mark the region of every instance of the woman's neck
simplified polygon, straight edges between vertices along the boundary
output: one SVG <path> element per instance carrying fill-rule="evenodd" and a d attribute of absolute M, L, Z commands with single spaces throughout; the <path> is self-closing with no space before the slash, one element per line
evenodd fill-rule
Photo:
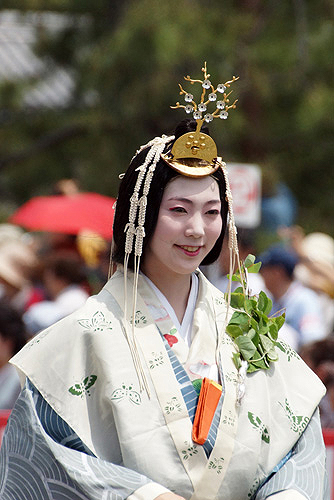
<path fill-rule="evenodd" d="M 181 323 L 184 316 L 188 301 L 192 280 L 191 275 L 179 275 L 171 276 L 171 274 L 150 273 L 149 270 L 143 269 L 143 273 L 150 279 L 166 298 L 173 309 L 180 323 Z"/>

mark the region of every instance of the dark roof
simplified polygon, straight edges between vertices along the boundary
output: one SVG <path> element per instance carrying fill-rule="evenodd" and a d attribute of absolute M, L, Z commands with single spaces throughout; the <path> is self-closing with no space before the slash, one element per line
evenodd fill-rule
<path fill-rule="evenodd" d="M 52 65 L 49 69 L 47 62 L 39 58 L 34 52 L 34 45 L 36 41 L 38 27 L 42 26 L 50 32 L 64 28 L 69 19 L 68 15 L 49 12 L 38 12 L 22 13 L 16 10 L 2 10 L 0 14 L 0 81 L 17 81 L 29 78 L 37 79 L 30 88 L 23 95 L 22 105 L 35 108 L 40 107 L 54 108 L 66 106 L 70 101 L 75 82 L 68 70 Z"/>

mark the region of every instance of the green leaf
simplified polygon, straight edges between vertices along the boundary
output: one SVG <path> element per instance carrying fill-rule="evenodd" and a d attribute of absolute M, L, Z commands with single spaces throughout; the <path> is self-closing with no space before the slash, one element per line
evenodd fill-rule
<path fill-rule="evenodd" d="M 245 298 L 243 294 L 233 292 L 231 295 L 231 307 L 235 308 L 236 309 L 243 308 L 245 300 Z"/>
<path fill-rule="evenodd" d="M 247 335 L 252 341 L 253 339 L 257 334 L 257 332 L 252 328 L 248 331 Z"/>
<path fill-rule="evenodd" d="M 259 329 L 259 325 L 255 318 L 251 317 L 250 320 L 250 324 L 252 328 L 256 331 L 260 330 Z"/>
<path fill-rule="evenodd" d="M 263 322 L 261 317 L 261 322 L 259 324 L 259 334 L 262 335 L 266 335 L 268 333 L 269 329 L 268 325 Z"/>
<path fill-rule="evenodd" d="M 240 336 L 235 339 L 235 342 L 237 345 L 243 358 L 246 360 L 250 360 L 256 351 L 256 347 L 248 336 Z"/>
<path fill-rule="evenodd" d="M 262 312 L 267 315 L 270 313 L 270 312 L 272 308 L 272 300 L 268 297 L 267 296 L 268 301 L 266 309 Z"/>
<path fill-rule="evenodd" d="M 254 264 L 256 257 L 254 255 L 250 254 L 248 254 L 244 262 L 244 267 L 247 268 L 248 268 Z"/>
<path fill-rule="evenodd" d="M 274 345 L 273 341 L 272 341 L 265 335 L 261 335 L 260 333 L 260 340 L 262 345 L 265 352 L 269 352 L 273 347 Z"/>
<path fill-rule="evenodd" d="M 259 295 L 258 304 L 258 308 L 263 314 L 268 315 L 272 308 L 272 302 L 270 298 L 269 299 L 265 293 L 266 292 L 261 291 Z"/>
<path fill-rule="evenodd" d="M 234 339 L 243 334 L 243 330 L 237 325 L 233 325 L 229 324 L 226 328 L 226 332 Z"/>
<path fill-rule="evenodd" d="M 278 359 L 278 354 L 275 348 L 276 347 L 272 347 L 268 353 L 268 355 L 267 356 L 270 361 L 277 361 Z"/>
<path fill-rule="evenodd" d="M 249 320 L 249 315 L 248 317 L 247 313 L 240 311 L 235 311 L 232 316 L 230 321 L 229 324 L 238 324 L 236 325 L 248 324 Z"/>
<path fill-rule="evenodd" d="M 256 263 L 255 263 L 247 268 L 248 272 L 251 273 L 258 273 L 261 267 L 262 263 L 260 262 Z"/>
<path fill-rule="evenodd" d="M 262 359 L 258 361 L 252 361 L 252 365 L 258 369 L 265 369 L 265 370 L 269 368 L 267 364 L 265 363 L 264 359 Z"/>
<path fill-rule="evenodd" d="M 261 291 L 259 295 L 258 304 L 258 309 L 263 312 L 264 312 L 267 306 L 268 302 L 268 298 L 266 294 L 262 291 Z"/>
<path fill-rule="evenodd" d="M 274 321 L 277 326 L 278 330 L 282 327 L 285 321 L 285 313 L 277 317 L 271 318 Z"/>
<path fill-rule="evenodd" d="M 247 314 L 251 314 L 254 309 L 256 309 L 257 303 L 257 301 L 255 299 L 251 298 L 250 299 L 246 298 L 245 301 L 245 310 L 249 313 Z"/>
<path fill-rule="evenodd" d="M 252 363 L 251 362 L 248 366 L 247 371 L 247 373 L 252 373 L 259 370 L 261 369 Z"/>
<path fill-rule="evenodd" d="M 275 341 L 277 340 L 278 334 L 278 328 L 276 324 L 274 323 L 273 323 L 269 326 L 269 330 L 271 338 Z"/>
<path fill-rule="evenodd" d="M 233 361 L 235 365 L 238 370 L 240 369 L 241 365 L 240 353 L 239 352 L 237 353 L 233 353 L 232 358 L 233 356 Z"/>

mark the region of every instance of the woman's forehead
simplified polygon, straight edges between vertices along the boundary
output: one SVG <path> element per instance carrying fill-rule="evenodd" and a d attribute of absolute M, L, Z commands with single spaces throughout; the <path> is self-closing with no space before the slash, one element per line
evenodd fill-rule
<path fill-rule="evenodd" d="M 164 198 L 173 196 L 180 197 L 184 197 L 194 195 L 205 192 L 212 197 L 214 195 L 218 199 L 220 198 L 219 193 L 219 189 L 218 182 L 214 178 L 210 176 L 198 178 L 193 178 L 181 175 L 183 176 L 177 176 L 171 179 L 166 186 L 164 193 Z"/>

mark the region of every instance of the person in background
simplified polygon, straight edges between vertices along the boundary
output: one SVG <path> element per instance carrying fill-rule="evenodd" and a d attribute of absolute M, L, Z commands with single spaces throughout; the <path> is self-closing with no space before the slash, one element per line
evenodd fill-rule
<path fill-rule="evenodd" d="M 276 314 L 285 310 L 286 318 L 286 323 L 298 333 L 298 349 L 305 344 L 325 337 L 326 331 L 322 315 L 321 305 L 317 294 L 294 279 L 294 270 L 298 260 L 297 254 L 279 243 L 270 247 L 258 257 L 262 264 L 260 271 L 267 289 L 270 293 L 273 301 L 272 314 Z"/>
<path fill-rule="evenodd" d="M 32 306 L 45 298 L 42 288 L 36 285 L 34 281 L 38 267 L 38 260 L 35 251 L 29 243 L 21 239 L 12 239 L 0 242 L 0 296 L 4 297 L 21 315 Z"/>
<path fill-rule="evenodd" d="M 290 227 L 283 227 L 279 229 L 278 233 L 281 238 L 289 243 L 298 256 L 299 260 L 294 271 L 294 277 L 305 286 L 313 290 L 317 293 L 321 303 L 323 320 L 327 335 L 331 334 L 334 330 L 334 240 L 330 235 L 319 232 L 315 232 L 305 235 L 303 229 L 297 225 Z"/>
<path fill-rule="evenodd" d="M 43 265 L 43 281 L 49 300 L 42 301 L 30 307 L 28 311 L 23 315 L 24 322 L 30 335 L 34 335 L 41 330 L 54 323 L 82 306 L 88 298 L 89 294 L 86 288 L 86 275 L 83 261 L 77 254 L 70 251 L 60 251 L 49 254 L 44 260 Z"/>
<path fill-rule="evenodd" d="M 303 346 L 300 351 L 300 355 L 310 368 L 315 372 L 325 385 L 327 390 L 319 405 L 321 423 L 323 428 L 334 428 L 334 337 L 328 337 L 323 340 L 312 342 Z"/>
<path fill-rule="evenodd" d="M 26 334 L 24 324 L 20 315 L 7 301 L 0 299 L 0 409 L 12 409 L 21 390 L 20 380 L 16 370 L 13 365 L 8 363 L 9 359 L 21 349 L 26 344 Z"/>

